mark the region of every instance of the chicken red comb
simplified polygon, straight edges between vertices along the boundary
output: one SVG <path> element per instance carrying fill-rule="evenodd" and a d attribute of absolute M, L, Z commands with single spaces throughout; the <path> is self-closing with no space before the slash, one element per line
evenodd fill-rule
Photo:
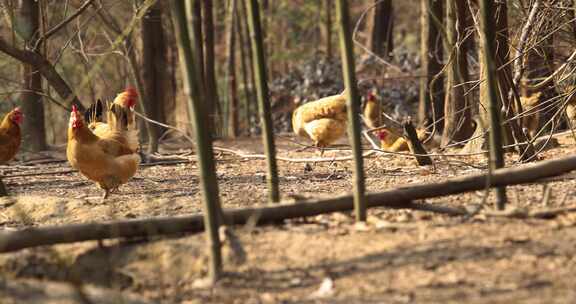
<path fill-rule="evenodd" d="M 131 96 L 138 96 L 138 92 L 134 87 L 130 86 L 128 86 L 125 90 L 125 92 Z"/>
<path fill-rule="evenodd" d="M 20 114 L 21 110 L 20 107 L 17 107 L 12 110 L 15 112 L 19 112 Z"/>
<path fill-rule="evenodd" d="M 72 106 L 72 112 L 77 112 L 78 110 L 76 105 L 74 103 Z"/>
<path fill-rule="evenodd" d="M 384 140 L 388 135 L 389 132 L 387 130 L 383 129 L 384 130 L 381 130 L 377 132 L 376 133 L 376 134 L 380 140 Z"/>

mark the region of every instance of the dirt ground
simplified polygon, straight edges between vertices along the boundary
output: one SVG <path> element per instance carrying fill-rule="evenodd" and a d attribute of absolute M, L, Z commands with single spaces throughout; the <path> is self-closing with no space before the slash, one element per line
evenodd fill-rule
<path fill-rule="evenodd" d="M 548 220 L 489 217 L 482 213 L 469 219 L 416 211 L 376 208 L 369 211 L 368 225 L 355 225 L 351 213 L 338 213 L 288 221 L 282 225 L 263 227 L 239 227 L 235 229 L 246 254 L 244 261 L 224 246 L 226 277 L 211 289 L 201 282 L 207 271 L 204 234 L 146 240 L 107 240 L 101 248 L 96 241 L 29 249 L 0 255 L 0 303 L 76 303 L 74 297 L 84 298 L 84 303 L 117 303 L 121 297 L 128 303 L 574 303 L 576 299 L 574 284 L 576 277 L 576 213 L 570 213 Z M 5 184 L 16 197 L 0 200 L 0 229 L 4 229 L 160 216 L 194 214 L 202 210 L 195 162 L 143 166 L 132 180 L 106 202 L 100 200 L 100 189 L 68 168 L 62 151 L 57 149 L 47 157 L 35 155 L 2 168 Z M 436 158 L 436 167 L 416 168 L 413 159 L 394 155 L 382 155 L 365 159 L 367 191 L 379 191 L 405 185 L 440 181 L 453 177 L 482 172 L 485 161 L 481 156 Z M 315 197 L 338 195 L 351 192 L 351 161 L 310 164 L 313 171 L 306 171 L 304 163 L 279 162 L 281 190 L 284 199 L 294 196 Z M 220 194 L 224 208 L 238 208 L 263 204 L 266 198 L 265 160 L 248 159 L 225 153 L 217 153 Z M 507 188 L 511 206 L 534 209 L 576 205 L 573 191 L 576 181 L 571 174 L 548 181 Z M 484 191 L 479 191 L 427 201 L 448 206 L 473 206 L 483 203 Z M 279 155 L 300 158 L 317 156 L 317 151 L 296 152 L 299 147 L 291 137 L 283 136 L 278 139 Z M 218 146 L 251 153 L 262 153 L 261 140 L 257 138 L 215 143 Z M 560 138 L 561 146 L 542 153 L 544 160 L 574 153 L 574 142 L 571 137 Z M 163 153 L 184 155 L 188 150 L 174 143 L 163 145 Z M 349 151 L 327 151 L 325 156 L 348 155 Z M 549 199 L 543 199 L 545 191 L 552 193 Z M 485 203 L 492 209 L 491 195 Z"/>

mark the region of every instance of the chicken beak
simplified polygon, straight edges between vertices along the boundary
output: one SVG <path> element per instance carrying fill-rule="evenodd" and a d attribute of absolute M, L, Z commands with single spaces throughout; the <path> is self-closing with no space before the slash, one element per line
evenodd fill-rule
<path fill-rule="evenodd" d="M 75 129 L 81 126 L 82 124 L 80 117 L 81 117 L 77 107 L 76 105 L 72 105 L 72 109 L 70 119 L 70 126 L 74 129 Z"/>

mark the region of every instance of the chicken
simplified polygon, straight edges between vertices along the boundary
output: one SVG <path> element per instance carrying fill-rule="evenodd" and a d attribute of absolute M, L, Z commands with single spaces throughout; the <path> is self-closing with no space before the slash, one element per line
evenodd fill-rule
<path fill-rule="evenodd" d="M 368 127 L 372 129 L 381 126 L 381 109 L 379 104 L 374 93 L 370 91 L 367 96 L 365 105 L 363 113 L 365 122 Z"/>
<path fill-rule="evenodd" d="M 566 106 L 566 112 L 565 110 L 568 119 L 569 127 L 575 129 L 576 129 L 576 95 L 575 95 L 571 97 Z M 574 87 L 570 87 L 568 92 L 571 92 L 568 94 L 571 94 L 575 89 L 576 91 L 576 86 L 572 86 Z"/>
<path fill-rule="evenodd" d="M 117 189 L 120 185 L 125 183 L 136 173 L 141 159 L 138 153 L 138 134 L 134 121 L 134 106 L 136 94 L 128 89 L 126 92 L 119 94 L 107 110 L 107 123 L 99 122 L 92 122 L 89 127 L 84 118 L 74 106 L 72 110 L 68 130 L 67 158 L 73 168 L 77 169 L 82 175 L 98 184 L 104 191 L 103 199 L 107 198 L 110 192 Z"/>
<path fill-rule="evenodd" d="M 407 141 L 403 136 L 398 135 L 397 131 L 393 131 L 389 129 L 385 128 L 376 132 L 376 134 L 381 141 L 381 149 L 385 151 L 392 152 L 408 151 L 409 149 Z M 429 133 L 424 128 L 420 128 L 416 130 L 417 136 L 420 141 L 426 140 Z M 434 138 L 430 143 L 426 143 L 425 146 L 432 147 L 436 143 Z"/>
<path fill-rule="evenodd" d="M 128 146 L 131 150 L 136 151 L 139 149 L 138 132 L 135 122 L 134 108 L 138 95 L 136 90 L 129 86 L 125 91 L 117 95 L 112 104 L 105 108 L 100 99 L 85 113 L 85 120 L 87 116 L 90 122 L 88 126 L 96 136 L 102 137 L 115 136 L 118 141 L 122 144 Z M 101 112 L 107 108 L 106 115 L 106 123 L 99 121 L 99 118 L 103 116 Z"/>
<path fill-rule="evenodd" d="M 323 153 L 323 149 L 339 139 L 345 134 L 347 122 L 347 109 L 345 91 L 340 94 L 326 97 L 302 105 L 295 110 L 292 115 L 292 126 L 295 134 L 311 139 L 316 147 L 321 148 L 321 156 Z"/>
<path fill-rule="evenodd" d="M 542 92 L 538 92 L 527 96 L 521 96 L 520 99 L 524 115 L 522 118 L 522 126 L 528 129 L 530 136 L 533 137 L 538 133 L 539 127 L 540 114 L 537 109 Z"/>
<path fill-rule="evenodd" d="M 520 101 L 522 108 L 522 114 L 521 121 L 522 127 L 527 129 L 530 137 L 534 137 L 539 130 L 540 118 L 540 112 L 538 111 L 538 107 L 540 103 L 540 99 L 542 96 L 542 92 L 535 92 L 533 88 L 530 87 L 530 80 L 526 78 L 522 78 L 519 85 L 520 97 Z"/>
<path fill-rule="evenodd" d="M 23 119 L 23 115 L 19 108 L 17 107 L 5 115 L 0 125 L 0 164 L 4 164 L 13 159 L 17 152 L 20 146 L 21 142 L 21 134 L 20 125 Z"/>

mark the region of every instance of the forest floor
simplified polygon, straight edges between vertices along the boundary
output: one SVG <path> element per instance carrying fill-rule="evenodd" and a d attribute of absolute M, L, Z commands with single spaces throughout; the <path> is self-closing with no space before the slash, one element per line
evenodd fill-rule
<path fill-rule="evenodd" d="M 132 297 L 127 303 L 568 303 L 576 303 L 576 213 L 570 213 L 548 220 L 491 217 L 481 213 L 469 219 L 416 211 L 375 208 L 370 210 L 368 225 L 355 225 L 351 213 L 336 213 L 303 219 L 285 221 L 282 225 L 262 227 L 237 227 L 235 231 L 246 253 L 246 260 L 242 263 L 234 260 L 229 247 L 224 248 L 226 277 L 213 288 L 206 288 L 201 279 L 206 273 L 206 250 L 204 234 L 144 240 L 106 240 L 101 248 L 95 241 L 35 248 L 0 255 L 0 297 L 2 303 L 74 303 L 73 296 L 83 295 L 89 299 L 83 303 L 114 303 L 120 295 Z M 30 155 L 26 161 L 17 161 L 2 168 L 5 183 L 16 198 L 0 199 L 0 229 L 79 223 L 120 219 L 193 214 L 202 211 L 196 162 L 143 166 L 132 180 L 106 202 L 100 200 L 101 192 L 96 186 L 71 170 L 67 163 L 32 159 Z M 435 167 L 416 167 L 413 159 L 395 155 L 381 155 L 365 159 L 367 191 L 374 192 L 412 184 L 437 182 L 456 176 L 480 173 L 486 160 L 481 156 L 454 157 L 437 159 Z M 313 171 L 306 171 L 304 163 L 279 162 L 281 191 L 284 199 L 295 196 L 320 197 L 351 193 L 351 161 L 311 164 Z M 262 205 L 266 200 L 265 161 L 261 159 L 248 159 L 225 153 L 217 153 L 220 194 L 224 208 L 237 208 Z M 507 189 L 511 206 L 534 209 L 576 205 L 574 174 Z M 426 201 L 449 206 L 471 206 L 483 203 L 484 191 L 478 191 Z M 317 151 L 298 152 L 293 138 L 283 136 L 278 139 L 278 155 L 300 158 L 317 156 Z M 215 143 L 219 146 L 252 153 L 262 153 L 261 139 L 254 138 Z M 543 152 L 543 159 L 550 159 L 572 154 L 575 149 L 572 137 L 562 137 L 559 147 Z M 165 144 L 164 153 L 185 153 L 177 144 Z M 61 149 L 50 153 L 51 159 L 66 159 Z M 349 151 L 327 151 L 325 156 L 348 155 Z M 551 190 L 550 199 L 542 200 L 545 187 Z M 492 209 L 493 199 L 491 195 L 485 203 Z"/>

